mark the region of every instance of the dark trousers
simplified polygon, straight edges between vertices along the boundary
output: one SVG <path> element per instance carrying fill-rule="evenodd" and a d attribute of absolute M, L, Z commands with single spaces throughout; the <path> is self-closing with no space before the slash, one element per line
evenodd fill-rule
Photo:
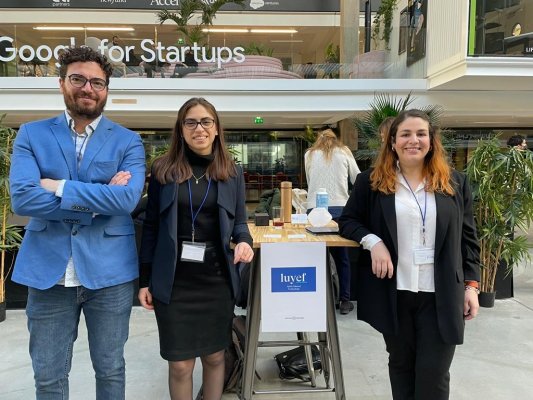
<path fill-rule="evenodd" d="M 415 292 L 403 291 L 398 291 L 398 308 L 399 330 L 398 335 L 384 335 L 387 350 L 389 354 L 389 373 L 393 396 L 393 400 L 449 400 L 449 384 L 450 376 L 449 371 L 455 350 L 455 346 L 443 342 L 438 327 L 434 293 Z"/>
<path fill-rule="evenodd" d="M 349 301 L 351 297 L 351 269 L 349 257 L 348 248 L 344 247 L 330 247 L 329 251 L 334 260 L 339 280 L 339 301 Z M 332 219 L 337 222 L 343 210 L 343 207 L 333 206 L 328 208 L 328 212 L 332 215 Z"/>

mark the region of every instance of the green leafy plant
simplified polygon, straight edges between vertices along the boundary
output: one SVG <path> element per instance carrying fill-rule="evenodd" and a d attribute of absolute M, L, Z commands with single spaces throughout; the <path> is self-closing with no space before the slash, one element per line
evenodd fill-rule
<path fill-rule="evenodd" d="M 182 0 L 179 2 L 180 10 L 176 12 L 166 10 L 162 10 L 157 13 L 158 22 L 162 24 L 168 20 L 170 20 L 176 23 L 178 32 L 183 33 L 189 44 L 197 43 L 200 45 L 204 45 L 208 34 L 202 30 L 213 25 L 216 14 L 222 6 L 232 3 L 237 5 L 244 6 L 244 0 L 216 0 L 212 2 L 205 2 L 201 0 Z M 193 16 L 200 14 L 196 20 L 192 22 Z"/>
<path fill-rule="evenodd" d="M 339 45 L 335 46 L 334 43 L 329 43 L 325 50 L 325 61 L 329 63 L 337 63 L 337 65 L 340 61 L 340 49 Z"/>
<path fill-rule="evenodd" d="M 340 47 L 337 45 L 332 44 L 334 43 L 329 43 L 325 50 L 325 60 L 326 64 L 324 66 L 323 64 L 324 74 L 323 78 L 338 79 L 340 74 Z"/>
<path fill-rule="evenodd" d="M 297 137 L 307 143 L 308 147 L 310 147 L 315 143 L 317 136 L 316 132 L 313 129 L 310 125 L 306 125 L 302 134 L 298 135 Z"/>
<path fill-rule="evenodd" d="M 477 147 L 472 154 L 467 164 L 466 172 L 472 186 L 474 201 L 474 212 L 480 244 L 481 274 L 481 292 L 494 292 L 495 277 L 503 259 L 507 265 L 507 274 L 511 272 L 513 263 L 525 260 L 530 260 L 529 250 L 532 246 L 528 243 L 526 234 L 513 235 L 516 227 L 518 231 L 525 232 L 529 228 L 533 215 L 533 153 L 529 151 L 523 151 L 513 148 L 501 148 L 499 135 L 495 135 L 491 138 L 479 140 Z"/>
<path fill-rule="evenodd" d="M 409 94 L 404 98 L 400 98 L 384 93 L 379 93 L 374 96 L 373 100 L 369 105 L 369 111 L 365 112 L 362 116 L 354 118 L 353 122 L 359 135 L 359 148 L 355 153 L 356 160 L 372 160 L 376 157 L 381 144 L 381 140 L 378 130 L 379 125 L 388 117 L 395 117 L 402 111 L 408 109 L 415 99 Z M 438 126 L 443 111 L 441 106 L 436 105 L 432 105 L 419 108 L 428 115 L 433 125 Z M 453 131 L 442 129 L 441 133 L 444 146 L 449 152 L 456 147 L 456 142 L 453 136 Z"/>
<path fill-rule="evenodd" d="M 273 48 L 267 47 L 262 43 L 260 43 L 250 42 L 250 43 L 244 46 L 243 45 L 245 55 L 257 55 L 268 56 L 272 57 L 274 50 Z"/>
<path fill-rule="evenodd" d="M 5 280 L 11 269 L 13 262 L 8 266 L 6 259 L 7 252 L 16 250 L 19 246 L 22 239 L 19 228 L 8 223 L 9 218 L 12 214 L 9 186 L 9 174 L 11 155 L 14 140 L 16 135 L 16 131 L 2 124 L 5 114 L 0 116 L 0 220 L 1 224 L 0 231 L 0 303 L 5 302 Z"/>
<path fill-rule="evenodd" d="M 385 42 L 386 49 L 390 49 L 389 43 L 392 31 L 392 23 L 394 12 L 397 8 L 397 4 L 398 0 L 382 0 L 381 4 L 376 12 L 373 23 L 372 37 L 375 42 L 381 40 Z"/>

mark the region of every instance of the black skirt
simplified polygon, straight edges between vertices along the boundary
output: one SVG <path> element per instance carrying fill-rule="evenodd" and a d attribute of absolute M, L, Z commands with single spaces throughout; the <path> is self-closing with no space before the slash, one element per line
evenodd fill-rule
<path fill-rule="evenodd" d="M 161 357 L 169 361 L 180 361 L 208 355 L 224 349 L 231 343 L 231 326 L 234 309 L 234 303 L 227 264 L 223 251 L 221 247 L 209 246 L 206 250 L 204 263 L 180 261 L 177 263 L 170 303 L 166 304 L 154 299 L 154 307 L 159 333 Z"/>

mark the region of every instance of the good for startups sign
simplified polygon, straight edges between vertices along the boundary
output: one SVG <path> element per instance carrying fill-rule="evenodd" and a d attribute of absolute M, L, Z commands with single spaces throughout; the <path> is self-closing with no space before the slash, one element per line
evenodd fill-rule
<path fill-rule="evenodd" d="M 140 42 L 140 50 L 131 44 L 123 47 L 110 44 L 108 39 L 103 39 L 98 46 L 98 51 L 102 54 L 107 56 L 110 61 L 115 63 L 122 62 L 130 62 L 130 53 L 141 53 L 141 60 L 148 63 L 175 63 L 184 62 L 186 52 L 191 51 L 196 62 L 215 63 L 218 68 L 230 61 L 241 63 L 245 60 L 244 47 L 231 48 L 227 47 L 211 47 L 210 52 L 206 47 L 199 46 L 196 42 L 191 46 L 165 46 L 160 42 L 155 43 L 152 39 L 145 39 Z M 57 62 L 61 50 L 78 45 L 74 37 L 70 37 L 70 43 L 52 48 L 46 44 L 35 47 L 28 45 L 24 45 L 17 48 L 13 45 L 14 39 L 8 36 L 0 36 L 0 47 L 4 47 L 6 52 L 5 56 L 0 55 L 0 61 L 5 62 L 13 61 L 18 56 L 21 61 L 28 62 L 37 60 L 43 63 L 49 63 L 52 59 L 56 60 L 56 66 L 60 66 Z"/>

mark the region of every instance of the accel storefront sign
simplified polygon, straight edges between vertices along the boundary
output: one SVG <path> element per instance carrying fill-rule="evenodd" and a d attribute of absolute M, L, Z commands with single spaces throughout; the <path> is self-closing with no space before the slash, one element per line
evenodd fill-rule
<path fill-rule="evenodd" d="M 153 10 L 170 9 L 174 10 L 180 8 L 180 0 L 0 0 L 0 8 L 34 8 L 38 9 L 47 8 L 60 8 L 65 10 L 80 9 L 149 9 Z M 225 4 L 220 10 L 224 11 L 263 11 L 268 12 L 272 11 L 279 12 L 340 12 L 340 0 L 248 0 L 244 2 L 244 9 L 242 6 L 232 3 Z M 202 0 L 203 3 L 209 4 L 213 4 L 216 0 Z"/>
<path fill-rule="evenodd" d="M 109 40 L 103 39 L 98 46 L 98 51 L 106 56 L 113 62 L 129 62 L 131 53 L 140 55 L 141 60 L 148 63 L 175 63 L 184 62 L 186 53 L 190 51 L 198 63 L 216 63 L 218 68 L 231 61 L 241 63 L 245 60 L 244 47 L 231 48 L 227 47 L 214 47 L 208 48 L 200 46 L 195 42 L 192 46 L 165 46 L 160 42 L 155 42 L 151 39 L 145 39 L 140 42 L 139 49 L 132 45 L 123 46 L 110 45 Z M 8 36 L 0 36 L 0 44 L 4 45 L 6 52 L 5 56 L 0 55 L 0 61 L 7 62 L 15 60 L 17 56 L 24 62 L 30 62 L 36 60 L 48 64 L 52 59 L 56 60 L 56 66 L 60 66 L 57 62 L 60 51 L 70 46 L 76 46 L 76 39 L 72 36 L 69 44 L 59 45 L 53 48 L 45 44 L 35 47 L 28 45 L 23 45 L 18 48 L 14 47 L 14 39 Z"/>

